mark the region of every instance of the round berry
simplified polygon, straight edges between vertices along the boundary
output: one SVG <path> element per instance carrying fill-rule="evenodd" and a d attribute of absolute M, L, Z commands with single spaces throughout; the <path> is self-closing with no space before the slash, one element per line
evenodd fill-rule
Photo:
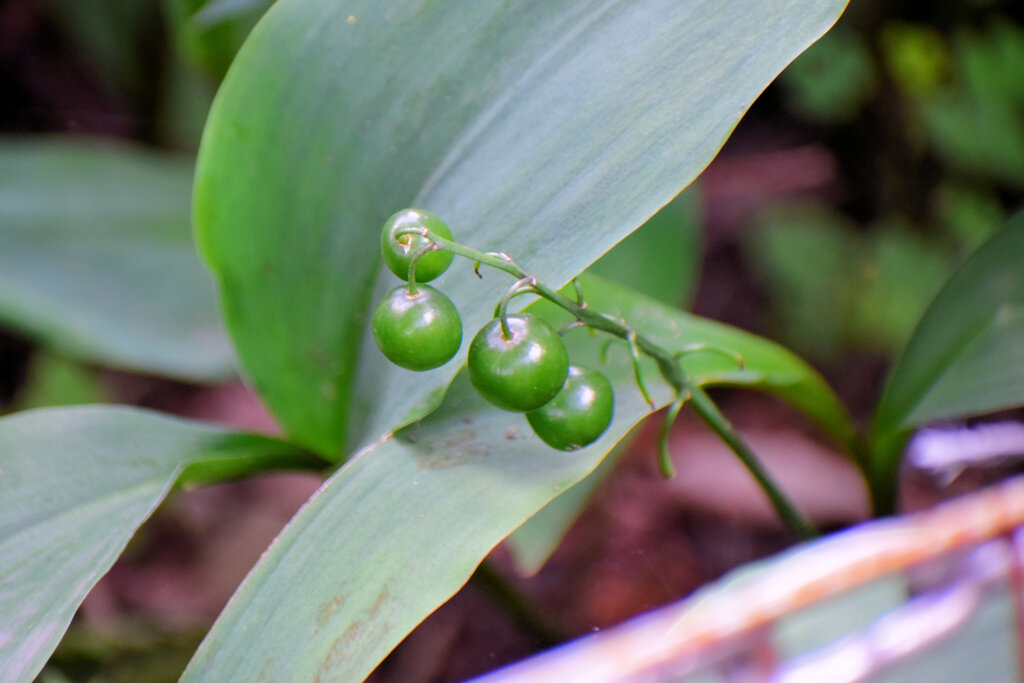
<path fill-rule="evenodd" d="M 460 347 L 462 339 L 462 324 L 458 311 L 452 301 L 444 294 L 431 286 L 417 284 L 411 293 L 407 285 L 400 286 L 391 291 L 380 303 L 373 314 L 372 325 L 373 335 L 379 349 L 393 363 L 407 369 L 421 371 L 439 367 L 452 358 Z"/>
<path fill-rule="evenodd" d="M 570 451 L 579 449 L 595 441 L 606 431 L 612 420 L 614 409 L 614 391 L 608 379 L 598 371 L 571 365 L 563 387 L 552 400 L 536 410 L 527 413 L 527 419 L 535 433 L 548 445 L 559 450 Z"/>
<path fill-rule="evenodd" d="M 558 392 L 565 380 L 569 366 L 566 348 L 558 334 L 544 321 L 530 314 L 507 315 L 507 323 L 510 334 L 506 339 L 498 318 L 492 319 L 474 337 L 468 353 L 468 369 L 471 382 L 485 399 L 499 408 L 515 412 L 525 412 L 538 408 L 549 401 Z"/>
<path fill-rule="evenodd" d="M 428 212 L 416 209 L 404 209 L 391 216 L 384 225 L 381 238 L 381 246 L 384 262 L 393 273 L 403 280 L 407 280 L 411 261 L 416 254 L 432 243 L 421 235 L 411 234 L 395 235 L 400 230 L 425 228 L 445 239 L 452 239 L 452 233 L 446 224 L 438 217 Z M 446 271 L 453 259 L 453 253 L 445 250 L 438 250 L 425 253 L 416 262 L 415 278 L 417 282 L 426 282 L 436 278 Z"/>

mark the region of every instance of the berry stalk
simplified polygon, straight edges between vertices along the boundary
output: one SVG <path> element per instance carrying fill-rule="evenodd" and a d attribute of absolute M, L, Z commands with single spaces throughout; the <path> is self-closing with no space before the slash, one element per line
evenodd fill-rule
<path fill-rule="evenodd" d="M 794 535 L 802 539 L 812 538 L 818 533 L 773 480 L 760 461 L 702 387 L 689 379 L 681 365 L 678 352 L 671 352 L 632 329 L 625 321 L 591 309 L 587 305 L 577 287 L 577 300 L 572 299 L 549 287 L 524 271 L 505 253 L 485 253 L 466 246 L 421 227 L 396 230 L 395 235 L 416 234 L 441 249 L 472 260 L 479 276 L 479 265 L 486 265 L 509 274 L 518 281 L 512 289 L 517 293 L 523 290 L 524 285 L 539 296 L 566 310 L 585 326 L 608 333 L 630 344 L 634 354 L 638 351 L 654 360 L 662 377 L 675 391 L 677 398 L 673 403 L 668 420 L 673 420 L 683 402 L 688 401 L 698 416 L 736 455 L 762 488 L 780 518 Z M 660 447 L 662 472 L 669 477 L 672 473 L 671 464 L 667 457 L 667 440 L 669 431 L 667 427 L 662 430 Z M 638 384 L 646 399 L 651 402 L 635 365 Z"/>

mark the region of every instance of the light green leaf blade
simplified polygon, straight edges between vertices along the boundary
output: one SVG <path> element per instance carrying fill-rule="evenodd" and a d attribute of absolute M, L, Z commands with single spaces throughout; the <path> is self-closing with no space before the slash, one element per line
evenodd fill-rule
<path fill-rule="evenodd" d="M 152 512 L 180 476 L 187 481 L 208 481 L 274 467 L 309 466 L 317 461 L 290 446 L 265 437 L 230 432 L 130 408 L 89 406 L 34 410 L 0 419 L 0 676 L 3 681 L 32 680 L 56 646 L 85 595 L 113 563 L 135 531 Z"/>
<path fill-rule="evenodd" d="M 65 138 L 8 141 L 0 145 L 0 320 L 75 358 L 190 380 L 211 380 L 230 376 L 234 360 L 230 345 L 220 326 L 213 281 L 194 254 L 190 230 L 189 203 L 192 162 L 104 142 Z"/>
<path fill-rule="evenodd" d="M 533 435 L 523 415 L 501 412 L 484 403 L 460 373 L 440 409 L 426 419 L 369 446 L 343 467 L 291 522 L 243 584 L 202 645 L 186 673 L 185 680 L 298 680 L 360 681 L 418 623 L 459 588 L 490 549 L 543 506 L 591 472 L 622 436 L 650 411 L 633 381 L 629 354 L 623 347 L 610 350 L 606 364 L 598 363 L 605 339 L 576 329 L 571 332 L 573 363 L 600 368 L 616 386 L 616 417 L 609 431 L 591 447 L 567 454 L 547 448 Z M 834 434 L 844 435 L 853 429 L 834 396 L 812 370 L 780 346 L 733 328 L 694 317 L 594 277 L 585 277 L 582 284 L 590 306 L 637 322 L 668 349 L 705 341 L 744 354 L 746 368 L 716 354 L 692 355 L 686 363 L 692 377 L 703 383 L 758 387 L 791 401 Z M 653 396 L 663 406 L 673 397 L 650 363 L 644 366 Z M 297 623 L 310 625 L 309 630 L 290 627 Z"/>
<path fill-rule="evenodd" d="M 907 430 L 933 420 L 976 415 L 1024 404 L 1024 234 L 1024 213 L 1019 213 L 1008 221 L 1004 229 L 978 249 L 952 276 L 924 314 L 900 358 L 890 373 L 875 418 L 876 464 L 884 473 L 893 474 L 898 463 L 899 450 L 889 450 L 892 441 Z"/>
<path fill-rule="evenodd" d="M 715 1 L 493 2 L 282 0 L 268 12 L 240 52 L 215 102 L 201 150 L 196 183 L 195 215 L 202 251 L 219 278 L 226 321 L 250 379 L 292 438 L 334 458 L 436 407 L 460 360 L 418 377 L 392 367 L 377 353 L 364 329 L 373 298 L 395 282 L 379 273 L 379 229 L 389 213 L 413 204 L 447 219 L 459 240 L 483 250 L 504 250 L 549 284 L 564 284 L 666 204 L 706 166 L 749 105 L 784 66 L 834 22 L 846 3 L 799 0 L 766 4 Z M 508 281 L 492 273 L 480 284 L 466 263 L 437 281 L 461 309 L 467 331 L 481 326 Z"/>
<path fill-rule="evenodd" d="M 517 571 L 521 576 L 533 576 L 543 567 L 609 475 L 632 442 L 628 434 L 615 448 L 604 457 L 599 466 L 580 481 L 556 497 L 514 531 L 505 541 Z"/>

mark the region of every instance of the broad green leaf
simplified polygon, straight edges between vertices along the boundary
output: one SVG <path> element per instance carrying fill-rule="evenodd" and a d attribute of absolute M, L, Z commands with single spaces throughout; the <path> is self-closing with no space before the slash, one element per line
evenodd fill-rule
<path fill-rule="evenodd" d="M 1010 219 L 1004 229 L 976 251 L 952 276 L 924 314 L 900 358 L 891 371 L 876 413 L 874 427 L 876 465 L 882 478 L 894 476 L 899 459 L 899 435 L 915 427 L 934 420 L 972 416 L 1024 404 L 1024 233 L 1024 213 L 1019 213 Z"/>
<path fill-rule="evenodd" d="M 616 386 L 616 417 L 609 431 L 594 445 L 573 453 L 554 452 L 533 436 L 523 415 L 497 411 L 483 402 L 460 373 L 440 408 L 426 419 L 370 445 L 337 472 L 286 528 L 232 599 L 186 671 L 185 680 L 315 680 L 360 681 L 418 623 L 462 585 L 485 555 L 502 539 L 551 500 L 589 474 L 621 437 L 650 411 L 633 381 L 629 352 L 620 345 L 610 349 L 605 365 L 599 359 L 605 339 L 577 329 L 567 335 L 573 339 L 573 363 L 601 368 Z M 841 441 L 853 430 L 840 404 L 816 374 L 784 348 L 739 330 L 691 316 L 594 277 L 586 277 L 582 285 L 591 307 L 630 319 L 668 350 L 703 341 L 743 354 L 746 368 L 740 370 L 734 360 L 711 352 L 689 355 L 685 364 L 694 379 L 704 383 L 757 387 L 790 401 Z M 654 398 L 663 406 L 672 396 L 650 363 L 643 364 Z"/>
<path fill-rule="evenodd" d="M 84 596 L 114 562 L 130 538 L 179 478 L 185 482 L 205 482 L 271 468 L 316 466 L 316 459 L 271 438 L 231 432 L 128 408 L 87 406 L 33 410 L 0 419 L 0 680 L 9 681 L 32 680 L 58 642 Z"/>
<path fill-rule="evenodd" d="M 234 357 L 219 322 L 213 282 L 194 253 L 190 234 L 189 193 L 192 165 L 187 160 L 150 153 L 122 145 L 65 138 L 8 141 L 0 145 L 0 320 L 71 357 L 190 380 L 210 380 L 230 376 Z"/>
<path fill-rule="evenodd" d="M 505 542 L 520 575 L 532 576 L 540 570 L 555 551 L 565 535 L 583 512 L 601 485 L 611 473 L 620 458 L 628 449 L 632 441 L 627 434 L 603 459 L 598 467 L 576 484 L 556 497 L 507 537 Z"/>
<path fill-rule="evenodd" d="M 436 407 L 461 358 L 438 370 L 416 376 L 391 367 L 373 347 L 364 327 L 374 299 L 397 282 L 379 268 L 379 229 L 389 214 L 412 204 L 432 211 L 448 221 L 459 240 L 483 250 L 506 251 L 550 285 L 564 284 L 666 204 L 706 166 L 749 105 L 784 66 L 834 22 L 846 3 L 805 0 L 755 4 L 706 0 L 682 3 L 665 0 L 532 2 L 281 0 L 266 14 L 238 55 L 215 101 L 200 153 L 194 210 L 201 249 L 220 281 L 224 316 L 249 378 L 292 438 L 335 459 Z M 509 281 L 491 272 L 479 283 L 468 264 L 459 264 L 437 282 L 458 303 L 468 332 L 482 325 Z"/>

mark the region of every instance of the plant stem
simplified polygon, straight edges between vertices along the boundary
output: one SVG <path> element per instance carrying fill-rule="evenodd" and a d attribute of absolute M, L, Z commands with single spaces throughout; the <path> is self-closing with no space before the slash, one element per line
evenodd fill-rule
<path fill-rule="evenodd" d="M 578 300 L 573 300 L 530 276 L 505 254 L 485 253 L 439 236 L 423 228 L 410 228 L 395 234 L 415 233 L 456 254 L 471 259 L 478 264 L 487 265 L 507 273 L 519 280 L 528 280 L 531 288 L 536 294 L 569 312 L 587 327 L 608 333 L 629 343 L 634 352 L 638 350 L 655 361 L 663 378 L 674 390 L 677 397 L 688 396 L 692 407 L 697 414 L 736 455 L 752 474 L 791 533 L 801 539 L 813 538 L 816 534 L 814 527 L 808 522 L 772 479 L 761 463 L 704 390 L 687 377 L 676 355 L 636 332 L 624 321 L 590 309 L 577 292 Z M 641 387 L 646 399 L 648 394 L 641 383 Z"/>
<path fill-rule="evenodd" d="M 773 481 L 755 454 L 751 451 L 703 388 L 696 386 L 691 391 L 690 402 L 696 413 L 730 448 L 747 468 L 763 490 L 779 516 L 794 535 L 803 540 L 814 538 L 817 534 L 816 530 L 799 512 Z"/>

